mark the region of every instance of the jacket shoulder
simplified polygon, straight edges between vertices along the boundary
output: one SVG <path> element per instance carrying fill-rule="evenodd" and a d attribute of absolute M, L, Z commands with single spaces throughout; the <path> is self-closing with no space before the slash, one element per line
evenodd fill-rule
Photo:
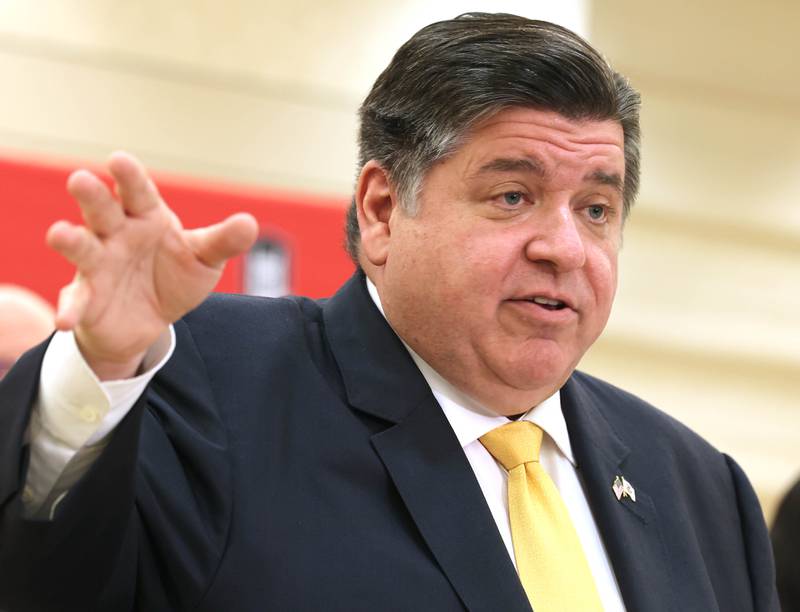
<path fill-rule="evenodd" d="M 231 294 L 213 294 L 176 324 L 179 348 L 182 335 L 188 332 L 193 342 L 202 354 L 223 352 L 231 356 L 252 354 L 256 350 L 273 352 L 301 347 L 309 342 L 316 343 L 322 328 L 322 311 L 320 302 L 302 297 L 269 298 Z"/>
<path fill-rule="evenodd" d="M 612 427 L 628 444 L 653 449 L 653 446 L 670 448 L 673 452 L 689 450 L 720 461 L 720 467 L 724 462 L 722 453 L 707 440 L 689 427 L 657 407 L 632 393 L 584 372 L 576 371 L 572 378 L 582 392 L 589 395 L 600 408 L 602 414 Z"/>
<path fill-rule="evenodd" d="M 255 325 L 281 327 L 282 324 L 300 324 L 322 320 L 321 308 L 322 302 L 303 297 L 291 296 L 273 298 L 236 294 L 214 293 L 182 319 L 192 328 L 208 325 L 221 326 L 227 328 L 236 327 L 238 332 L 243 327 Z"/>
<path fill-rule="evenodd" d="M 585 373 L 575 372 L 565 388 L 566 397 L 561 403 L 574 422 L 581 423 L 584 436 L 591 437 L 599 431 L 605 431 L 604 443 L 616 443 L 620 470 L 631 483 L 648 496 L 671 558 L 680 559 L 674 570 L 676 576 L 683 576 L 703 570 L 713 588 L 721 609 L 777 610 L 770 546 L 758 499 L 746 476 L 736 462 L 681 422 L 633 394 Z M 736 590 L 730 586 L 734 576 L 738 576 Z"/>

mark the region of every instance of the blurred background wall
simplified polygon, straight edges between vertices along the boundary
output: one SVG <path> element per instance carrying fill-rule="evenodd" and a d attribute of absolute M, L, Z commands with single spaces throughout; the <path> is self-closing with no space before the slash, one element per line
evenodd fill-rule
<path fill-rule="evenodd" d="M 642 195 L 626 230 L 618 300 L 607 332 L 586 357 L 581 367 L 636 393 L 689 424 L 742 464 L 754 482 L 769 519 L 783 490 L 800 474 L 800 322 L 800 171 L 800 37 L 796 36 L 800 5 L 792 0 L 770 0 L 760 3 L 714 0 L 673 1 L 635 0 L 481 2 L 268 0 L 176 0 L 167 4 L 153 0 L 0 0 L 0 155 L 6 158 L 75 164 L 101 162 L 115 148 L 129 149 L 157 171 L 230 183 L 275 188 L 347 201 L 355 173 L 355 113 L 358 103 L 399 44 L 425 23 L 469 10 L 501 10 L 558 21 L 586 35 L 643 92 L 644 167 Z M 5 223 L 25 212 L 2 210 Z"/>

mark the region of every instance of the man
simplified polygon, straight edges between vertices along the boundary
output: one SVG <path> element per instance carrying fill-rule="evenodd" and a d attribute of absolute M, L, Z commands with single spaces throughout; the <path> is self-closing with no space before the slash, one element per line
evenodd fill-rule
<path fill-rule="evenodd" d="M 59 334 L 12 370 L 2 389 L 0 601 L 16 610 L 620 610 L 777 610 L 768 537 L 755 496 L 738 466 L 685 428 L 631 395 L 573 370 L 606 323 L 613 299 L 622 227 L 638 186 L 638 95 L 587 43 L 561 27 L 506 15 L 471 14 L 424 28 L 401 48 L 361 106 L 360 171 L 348 220 L 348 244 L 361 269 L 333 298 L 323 302 L 207 296 L 225 260 L 251 245 L 257 228 L 244 214 L 203 230 L 184 231 L 136 160 L 119 153 L 108 162 L 120 199 L 88 172 L 73 173 L 67 186 L 83 210 L 86 226 L 56 223 L 48 242 L 77 266 L 78 275 L 59 301 Z"/>
<path fill-rule="evenodd" d="M 23 352 L 47 338 L 53 330 L 55 313 L 50 305 L 38 295 L 27 289 L 16 285 L 0 284 L 0 379 Z"/>

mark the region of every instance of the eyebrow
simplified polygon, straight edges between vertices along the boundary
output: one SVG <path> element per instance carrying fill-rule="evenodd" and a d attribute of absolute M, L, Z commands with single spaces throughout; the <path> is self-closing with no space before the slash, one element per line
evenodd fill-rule
<path fill-rule="evenodd" d="M 620 175 L 616 173 L 611 174 L 600 170 L 597 170 L 584 176 L 584 181 L 597 183 L 612 186 L 615 190 L 621 194 L 623 193 L 623 181 Z"/>
<path fill-rule="evenodd" d="M 543 166 L 539 161 L 534 158 L 497 158 L 490 161 L 480 167 L 475 174 L 476 176 L 493 172 L 512 172 L 521 171 L 533 173 L 543 177 L 546 174 Z"/>
<path fill-rule="evenodd" d="M 523 157 L 519 158 L 496 158 L 479 167 L 474 176 L 478 176 L 489 173 L 496 172 L 527 172 L 535 174 L 541 177 L 545 177 L 547 173 L 543 165 L 538 159 L 530 157 Z M 623 181 L 621 176 L 616 173 L 609 173 L 602 170 L 596 170 L 589 173 L 583 177 L 583 182 L 589 182 L 611 186 L 622 195 L 623 192 Z"/>

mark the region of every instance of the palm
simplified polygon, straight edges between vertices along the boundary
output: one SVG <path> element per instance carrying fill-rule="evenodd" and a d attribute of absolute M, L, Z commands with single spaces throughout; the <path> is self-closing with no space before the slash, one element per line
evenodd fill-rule
<path fill-rule="evenodd" d="M 81 332 L 101 337 L 112 346 L 124 348 L 132 342 L 150 344 L 165 327 L 197 304 L 212 289 L 219 277 L 221 269 L 208 267 L 196 258 L 184 237 L 184 232 L 177 219 L 170 219 L 163 209 L 158 209 L 136 218 L 126 219 L 124 226 L 112 235 L 101 239 L 103 266 L 82 274 L 94 299 L 89 302 L 80 323 Z"/>
<path fill-rule="evenodd" d="M 196 230 L 185 230 L 178 219 L 162 200 L 136 160 L 123 153 L 111 157 L 109 168 L 116 182 L 119 197 L 115 198 L 97 178 L 83 170 L 73 174 L 68 183 L 69 190 L 81 206 L 86 226 L 74 226 L 64 222 L 55 223 L 48 235 L 49 244 L 77 266 L 78 274 L 75 281 L 62 292 L 57 319 L 59 329 L 74 329 L 83 353 L 92 367 L 113 364 L 124 365 L 140 359 L 145 350 L 165 331 L 166 327 L 202 301 L 219 280 L 225 260 L 248 249 L 256 235 L 256 223 L 249 215 L 236 215 L 217 225 Z"/>

